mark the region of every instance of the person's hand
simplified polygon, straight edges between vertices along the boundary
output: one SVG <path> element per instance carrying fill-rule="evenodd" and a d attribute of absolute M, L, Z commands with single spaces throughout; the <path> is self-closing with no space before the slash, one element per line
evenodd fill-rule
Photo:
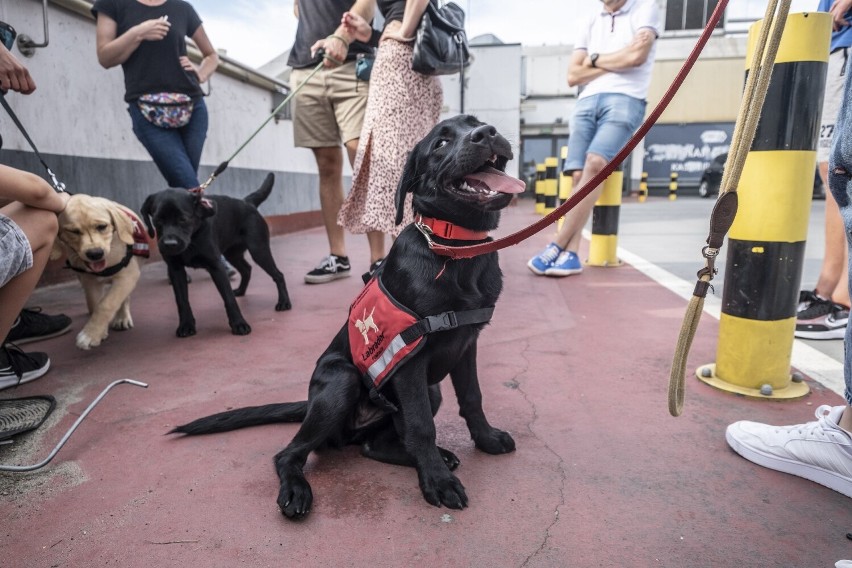
<path fill-rule="evenodd" d="M 65 209 L 71 197 L 68 193 L 62 192 L 56 194 L 59 199 L 60 206 L 59 210 L 55 211 L 57 215 L 62 213 Z"/>
<path fill-rule="evenodd" d="M 832 4 L 829 13 L 832 17 L 833 21 L 833 30 L 838 31 L 841 29 L 850 25 L 845 16 L 852 6 L 852 0 L 835 0 Z"/>
<path fill-rule="evenodd" d="M 181 56 L 179 60 L 182 67 L 186 72 L 194 74 L 197 78 L 200 83 L 206 82 L 206 78 L 202 78 L 199 68 L 186 56 Z"/>
<path fill-rule="evenodd" d="M 311 55 L 314 57 L 318 50 L 323 49 L 328 57 L 324 58 L 324 67 L 329 68 L 334 68 L 345 61 L 348 51 L 348 44 L 345 39 L 337 35 L 333 35 L 318 41 L 311 47 Z"/>
<path fill-rule="evenodd" d="M 417 38 L 413 37 L 406 37 L 402 35 L 399 31 L 395 31 L 391 32 L 390 31 L 383 34 L 381 40 L 382 41 L 390 39 L 402 43 L 408 43 L 412 42 Z"/>
<path fill-rule="evenodd" d="M 165 38 L 172 24 L 168 20 L 166 15 L 160 18 L 147 20 L 137 25 L 136 30 L 138 38 L 143 41 L 158 41 Z"/>
<path fill-rule="evenodd" d="M 10 89 L 23 94 L 31 94 L 36 88 L 35 83 L 26 67 L 11 53 L 2 45 L 0 45 L 0 90 L 4 93 Z"/>
<path fill-rule="evenodd" d="M 372 26 L 362 17 L 357 13 L 346 11 L 341 18 L 341 24 L 348 36 L 365 43 L 369 41 L 372 33 Z"/>

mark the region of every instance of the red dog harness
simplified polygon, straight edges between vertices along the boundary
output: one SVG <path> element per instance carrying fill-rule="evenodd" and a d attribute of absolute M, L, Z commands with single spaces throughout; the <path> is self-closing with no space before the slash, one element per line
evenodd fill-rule
<path fill-rule="evenodd" d="M 456 312 L 450 311 L 423 318 L 394 299 L 383 286 L 380 275 L 371 279 L 349 308 L 348 331 L 351 355 L 354 363 L 361 373 L 373 402 L 386 410 L 393 412 L 398 409 L 379 393 L 379 389 L 390 379 L 404 361 L 408 360 L 424 346 L 427 334 L 453 329 L 461 325 L 471 325 L 490 321 L 495 307 Z M 474 232 L 441 221 L 422 219 L 429 222 L 430 229 L 434 230 L 433 225 L 441 224 L 435 234 L 442 236 L 447 232 L 463 233 L 467 236 L 474 235 L 476 239 L 487 238 L 487 233 Z"/>

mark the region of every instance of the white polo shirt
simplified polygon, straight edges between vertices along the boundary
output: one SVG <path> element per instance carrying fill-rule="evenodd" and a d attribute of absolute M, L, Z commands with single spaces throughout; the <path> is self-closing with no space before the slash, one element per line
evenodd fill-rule
<path fill-rule="evenodd" d="M 595 14 L 581 32 L 575 43 L 575 49 L 582 49 L 590 53 L 612 53 L 629 45 L 640 28 L 649 28 L 659 38 L 660 14 L 655 0 L 628 0 L 621 9 L 613 13 L 603 10 Z M 619 93 L 645 100 L 650 83 L 656 48 L 655 41 L 645 62 L 640 66 L 617 72 L 610 72 L 589 82 L 582 90 L 578 98 L 582 98 L 601 93 Z"/>

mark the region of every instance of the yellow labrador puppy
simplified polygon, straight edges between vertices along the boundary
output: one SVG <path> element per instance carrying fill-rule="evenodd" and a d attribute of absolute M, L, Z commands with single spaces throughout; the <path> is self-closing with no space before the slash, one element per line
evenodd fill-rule
<path fill-rule="evenodd" d="M 141 271 L 139 256 L 148 257 L 147 237 L 136 215 L 129 209 L 108 199 L 80 194 L 71 196 L 64 212 L 59 216 L 59 232 L 51 256 L 54 260 L 67 253 L 66 266 L 75 271 L 84 290 L 90 318 L 76 338 L 76 347 L 86 350 L 99 345 L 107 338 L 109 329 L 124 330 L 134 327 L 130 311 L 130 296 L 138 281 Z"/>

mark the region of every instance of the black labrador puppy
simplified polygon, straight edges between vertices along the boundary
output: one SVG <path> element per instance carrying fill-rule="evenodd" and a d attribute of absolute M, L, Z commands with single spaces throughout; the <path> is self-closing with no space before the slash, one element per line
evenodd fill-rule
<path fill-rule="evenodd" d="M 274 458 L 280 482 L 278 505 L 285 516 L 298 519 L 310 512 L 313 496 L 302 470 L 310 452 L 322 447 L 359 443 L 365 456 L 385 462 L 416 467 L 423 496 L 432 505 L 461 509 L 469 503 L 463 485 L 452 472 L 460 463 L 454 454 L 437 446 L 434 418 L 441 401 L 439 382 L 449 375 L 475 446 L 492 455 L 514 451 L 515 443 L 509 434 L 491 426 L 484 415 L 477 373 L 477 339 L 501 293 L 502 277 L 496 252 L 452 262 L 430 251 L 429 240 L 448 245 L 462 245 L 489 241 L 488 232 L 498 226 L 500 212 L 525 185 L 503 173 L 512 155 L 510 143 L 493 128 L 470 116 L 459 116 L 440 123 L 411 151 L 397 191 L 397 223 L 401 222 L 407 193 L 413 193 L 413 208 L 418 220 L 402 230 L 382 265 L 359 297 L 379 285 L 398 303 L 404 305 L 424 336 L 414 349 L 404 353 L 391 378 L 383 382 L 374 372 L 390 354 L 378 346 L 387 332 L 371 304 L 351 308 L 349 320 L 321 356 L 310 380 L 308 400 L 233 410 L 197 420 L 171 431 L 190 435 L 220 432 L 248 426 L 277 422 L 303 422 L 292 442 Z M 365 374 L 363 357 L 369 358 Z"/>
<path fill-rule="evenodd" d="M 196 334 L 196 324 L 189 302 L 186 267 L 202 268 L 208 271 L 224 302 L 231 330 L 234 335 L 247 335 L 252 329 L 244 319 L 235 298 L 244 295 L 250 280 L 252 268 L 243 256 L 247 249 L 252 258 L 276 283 L 278 295 L 275 311 L 289 310 L 291 305 L 283 274 L 278 270 L 271 252 L 268 226 L 257 208 L 269 195 L 274 183 L 274 175 L 269 173 L 259 189 L 241 200 L 222 195 L 204 195 L 180 189 L 168 189 L 150 195 L 143 204 L 140 212 L 152 239 L 156 234 L 158 247 L 166 263 L 178 308 L 179 324 L 175 334 L 180 338 Z M 223 254 L 240 274 L 240 285 L 232 291 L 226 271 L 220 258 Z"/>

